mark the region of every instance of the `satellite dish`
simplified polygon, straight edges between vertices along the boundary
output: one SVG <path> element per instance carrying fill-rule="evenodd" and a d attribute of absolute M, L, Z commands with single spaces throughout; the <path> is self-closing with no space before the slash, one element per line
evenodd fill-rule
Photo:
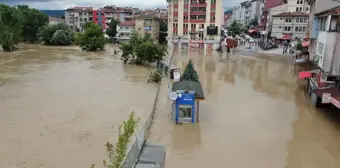
<path fill-rule="evenodd" d="M 174 100 L 173 101 L 177 99 L 178 97 L 176 92 L 170 92 L 169 95 L 170 100 Z"/>

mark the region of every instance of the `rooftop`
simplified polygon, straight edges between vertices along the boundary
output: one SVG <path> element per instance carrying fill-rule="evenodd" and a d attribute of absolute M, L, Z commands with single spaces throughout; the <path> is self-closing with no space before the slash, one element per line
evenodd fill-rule
<path fill-rule="evenodd" d="M 329 15 L 333 15 L 331 14 L 336 15 L 340 14 L 340 6 L 335 6 L 337 7 L 334 7 L 330 9 L 314 14 L 317 16 L 320 15 L 328 14 Z"/>
<path fill-rule="evenodd" d="M 204 96 L 202 87 L 200 83 L 200 82 L 191 81 L 187 80 L 183 80 L 183 81 L 174 82 L 172 87 L 172 91 L 182 90 L 195 91 L 195 99 L 204 99 Z"/>
<path fill-rule="evenodd" d="M 303 12 L 297 11 L 293 12 L 285 12 L 275 15 L 272 16 L 275 17 L 299 17 L 303 16 L 305 17 L 309 17 L 309 14 Z"/>

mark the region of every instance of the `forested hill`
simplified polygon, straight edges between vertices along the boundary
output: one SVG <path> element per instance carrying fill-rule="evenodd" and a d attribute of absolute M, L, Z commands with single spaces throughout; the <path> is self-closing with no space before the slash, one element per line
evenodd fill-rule
<path fill-rule="evenodd" d="M 41 10 L 41 12 L 42 12 L 49 16 L 54 17 L 60 17 L 65 15 L 65 10 Z"/>

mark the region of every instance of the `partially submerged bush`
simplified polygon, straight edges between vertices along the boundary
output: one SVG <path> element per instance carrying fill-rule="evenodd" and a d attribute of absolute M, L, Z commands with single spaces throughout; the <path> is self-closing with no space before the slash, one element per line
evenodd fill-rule
<path fill-rule="evenodd" d="M 150 71 L 148 82 L 151 82 L 149 81 L 157 83 L 161 82 L 162 78 L 162 70 L 160 69 L 157 69 L 153 70 L 151 73 Z"/>

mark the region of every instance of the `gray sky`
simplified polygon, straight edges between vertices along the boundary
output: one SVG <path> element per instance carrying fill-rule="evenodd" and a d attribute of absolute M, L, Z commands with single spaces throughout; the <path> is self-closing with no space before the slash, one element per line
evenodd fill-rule
<path fill-rule="evenodd" d="M 119 1 L 111 0 L 0 0 L 0 3 L 4 3 L 10 5 L 12 5 L 25 4 L 35 8 L 42 9 L 64 9 L 75 6 L 91 6 L 95 8 L 101 7 L 107 5 L 127 6 L 131 6 L 141 8 L 166 7 L 166 0 L 117 0 Z M 223 7 L 229 8 L 237 5 L 243 0 L 222 0 L 224 3 Z"/>

